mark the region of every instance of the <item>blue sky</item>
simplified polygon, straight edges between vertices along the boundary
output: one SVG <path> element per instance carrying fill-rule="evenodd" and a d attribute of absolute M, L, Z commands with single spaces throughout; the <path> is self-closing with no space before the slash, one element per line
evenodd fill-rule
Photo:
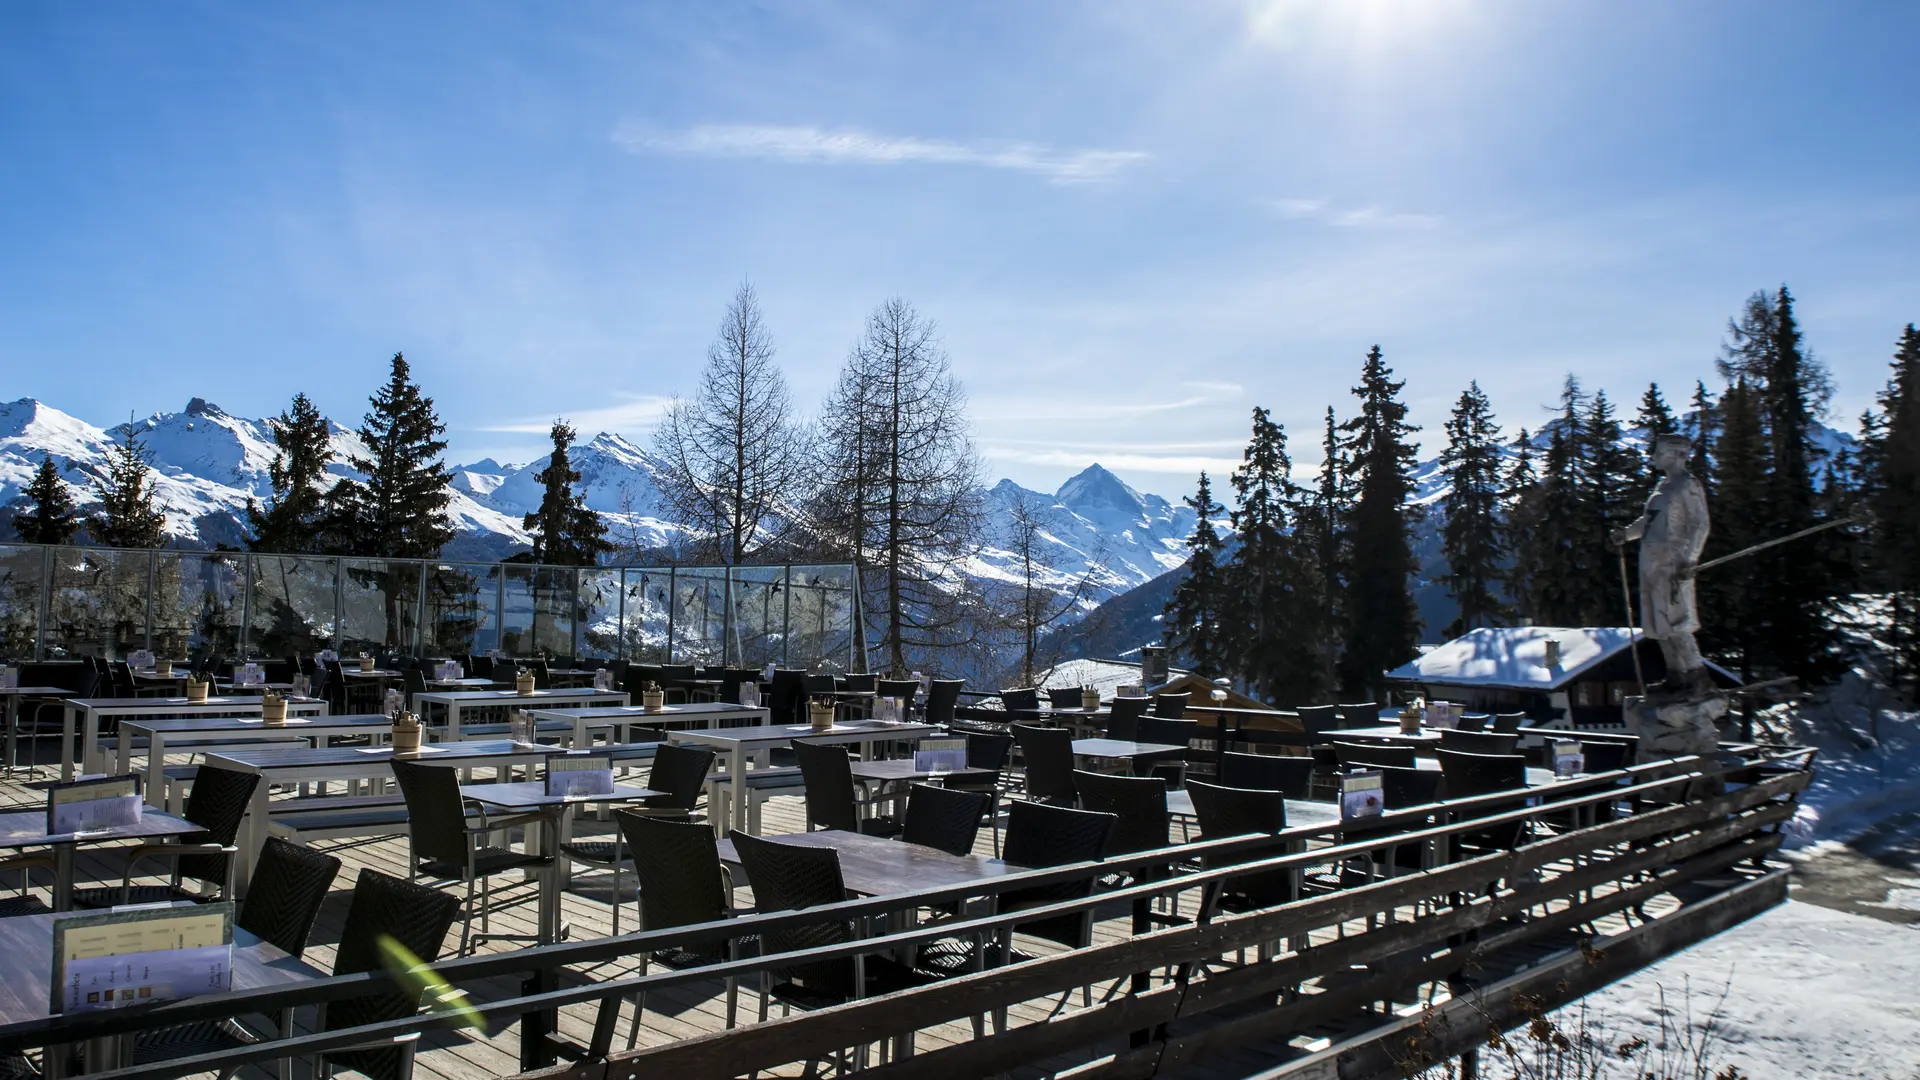
<path fill-rule="evenodd" d="M 688 391 L 732 288 L 753 280 L 799 403 L 817 403 L 872 306 L 897 293 L 940 323 L 991 474 L 1047 489 L 1096 459 L 1145 489 L 1179 495 L 1199 468 L 1230 470 L 1254 404 L 1272 407 L 1311 468 L 1326 404 L 1347 415 L 1360 358 L 1377 341 L 1402 377 L 1429 452 L 1453 397 L 1478 377 L 1506 424 L 1537 426 L 1569 370 L 1630 406 L 1650 379 L 1679 399 L 1710 367 L 1726 319 L 1752 290 L 1790 283 L 1814 348 L 1833 368 L 1844 427 L 1871 398 L 1901 325 L 1920 318 L 1920 6 L 1886 3 L 1192 2 L 621 4 L 11 3 L 0 20 L 0 399 L 32 395 L 98 424 L 179 407 L 196 394 L 244 416 L 274 413 L 299 389 L 351 426 L 394 350 L 405 350 L 449 425 L 453 459 L 536 457 L 552 416 L 645 438 L 663 398 Z"/>

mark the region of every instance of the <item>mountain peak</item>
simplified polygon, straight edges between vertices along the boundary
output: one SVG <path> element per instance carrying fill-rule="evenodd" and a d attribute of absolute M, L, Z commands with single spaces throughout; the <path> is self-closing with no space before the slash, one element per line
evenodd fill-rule
<path fill-rule="evenodd" d="M 1096 462 L 1064 483 L 1054 497 L 1068 508 L 1115 509 L 1130 514 L 1144 513 L 1145 507 L 1140 494 Z"/>

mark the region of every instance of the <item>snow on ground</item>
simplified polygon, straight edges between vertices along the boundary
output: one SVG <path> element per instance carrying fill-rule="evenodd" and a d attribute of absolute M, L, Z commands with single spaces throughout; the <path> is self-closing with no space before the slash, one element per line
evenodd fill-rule
<path fill-rule="evenodd" d="M 1658 1011 L 1663 990 L 1667 1008 L 1677 1014 L 1690 1007 L 1696 1029 L 1712 1013 L 1725 988 L 1732 986 L 1713 1025 L 1716 1067 L 1734 1065 L 1754 1080 L 1797 1080 L 1832 1077 L 1915 1080 L 1920 1073 L 1920 935 L 1918 929 L 1790 901 L 1586 998 L 1589 1020 L 1600 1019 L 1611 1043 L 1635 1036 L 1654 1039 L 1660 1031 Z"/>

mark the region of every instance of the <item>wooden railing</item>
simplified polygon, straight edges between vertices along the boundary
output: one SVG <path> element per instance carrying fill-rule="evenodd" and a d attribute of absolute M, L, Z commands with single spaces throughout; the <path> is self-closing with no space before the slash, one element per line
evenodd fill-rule
<path fill-rule="evenodd" d="M 871 1069 L 879 1077 L 987 1075 L 1030 1063 L 1077 1066 L 1076 1076 L 1145 1077 L 1251 1046 L 1286 1062 L 1275 1075 L 1393 1076 L 1410 1041 L 1441 1057 L 1460 1052 L 1512 1017 L 1491 993 L 1517 979 L 1548 1004 L 1587 992 L 1785 899 L 1784 878 L 1765 863 L 1809 778 L 1807 752 L 1723 761 L 1677 758 L 1527 793 L 1538 803 L 1512 810 L 1513 792 L 1406 809 L 1372 820 L 1357 840 L 1337 826 L 1201 842 L 1094 863 L 1016 874 L 968 885 L 435 964 L 445 982 L 467 988 L 502 975 L 531 974 L 530 993 L 471 1005 L 488 1022 L 522 1021 L 523 1060 L 531 1067 L 560 1053 L 572 1062 L 541 1074 L 573 1080 L 729 1077 L 832 1056 L 845 1048 L 889 1041 L 898 1049 L 949 1024 L 976 1025 L 979 1034 Z M 891 994 L 620 1054 L 608 1050 L 622 1002 L 634 994 L 733 977 L 752 987 L 764 972 L 805 962 L 916 948 L 939 939 L 1006 940 L 1017 922 L 1096 909 L 1132 914 L 1132 936 Z M 1184 872 L 1017 914 L 970 916 L 831 947 L 615 980 L 561 985 L 569 969 L 671 948 L 695 947 L 802 925 L 867 920 L 1050 883 L 1164 867 L 1178 861 Z M 1520 846 L 1250 912 L 1222 914 L 1214 903 L 1223 884 L 1252 872 L 1322 868 L 1410 844 L 1449 845 L 1450 838 L 1516 822 L 1537 823 L 1540 837 Z M 0 1049 L 36 1046 L 214 1017 L 267 1012 L 363 994 L 392 980 L 375 973 L 179 1002 L 142 1013 L 54 1019 L 25 1029 L 0 1029 Z M 121 1080 L 155 1080 L 298 1056 L 461 1023 L 452 1013 L 433 1014 L 106 1073 Z M 1103 999 L 1044 1021 L 988 1024 L 978 1019 L 1091 985 Z M 593 1038 L 584 1046 L 553 1036 L 555 1009 L 597 1007 Z M 1394 1010 L 1437 996 L 1440 1002 L 1419 1028 Z M 1185 898 L 1183 923 L 1149 917 L 1152 906 Z M 1289 1047 L 1289 1038 L 1316 1031 L 1325 1049 Z M 1289 852 L 1308 839 L 1331 845 Z"/>

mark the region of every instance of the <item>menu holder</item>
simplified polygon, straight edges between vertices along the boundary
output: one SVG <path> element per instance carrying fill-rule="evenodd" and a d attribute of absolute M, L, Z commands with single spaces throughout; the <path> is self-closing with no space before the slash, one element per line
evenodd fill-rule
<path fill-rule="evenodd" d="M 401 690 L 389 689 L 384 694 L 383 711 L 384 715 L 391 717 L 405 711 L 405 695 Z"/>
<path fill-rule="evenodd" d="M 750 681 L 743 681 L 738 686 L 737 698 L 739 704 L 748 707 L 758 707 L 760 703 L 760 694 L 758 685 Z"/>
<path fill-rule="evenodd" d="M 337 651 L 332 649 L 326 649 L 316 653 L 316 661 L 336 661 L 339 659 Z"/>
<path fill-rule="evenodd" d="M 237 686 L 263 686 L 265 682 L 265 672 L 257 663 L 249 662 L 244 664 L 236 671 L 234 681 Z"/>
<path fill-rule="evenodd" d="M 515 709 L 510 712 L 508 719 L 508 730 L 509 740 L 518 746 L 530 746 L 536 742 L 537 720 L 523 709 Z"/>
<path fill-rule="evenodd" d="M 1424 723 L 1429 729 L 1453 729 L 1457 727 L 1462 714 L 1452 702 L 1431 701 L 1426 704 Z"/>
<path fill-rule="evenodd" d="M 298 697 L 305 697 L 310 695 L 312 688 L 311 678 L 304 674 L 296 674 L 291 678 L 290 695 Z"/>
<path fill-rule="evenodd" d="M 549 796 L 570 797 L 609 795 L 613 793 L 614 783 L 611 755 L 586 753 L 555 755 L 547 760 L 546 791 Z"/>
<path fill-rule="evenodd" d="M 59 917 L 54 921 L 50 1012 L 75 1013 L 142 1005 L 226 992 L 231 988 L 234 904 L 222 902 L 187 906 L 146 906 Z"/>
<path fill-rule="evenodd" d="M 1553 772 L 1556 777 L 1569 777 L 1585 771 L 1585 765 L 1582 744 L 1574 740 L 1555 740 L 1553 744 Z"/>
<path fill-rule="evenodd" d="M 141 649 L 127 653 L 126 662 L 131 669 L 152 669 L 155 665 L 155 654 L 150 650 Z"/>
<path fill-rule="evenodd" d="M 1384 811 L 1383 780 L 1382 774 L 1377 771 L 1361 771 L 1344 775 L 1341 780 L 1341 821 L 1348 821 L 1381 816 Z"/>
<path fill-rule="evenodd" d="M 613 673 L 606 669 L 599 669 L 594 672 L 593 687 L 596 691 L 611 691 L 613 687 Z"/>
<path fill-rule="evenodd" d="M 0 689 L 18 689 L 20 673 L 16 667 L 0 665 Z"/>
<path fill-rule="evenodd" d="M 964 769 L 967 765 L 968 741 L 964 738 L 931 738 L 919 740 L 916 744 L 914 756 L 914 767 L 917 772 L 940 774 Z"/>
<path fill-rule="evenodd" d="M 133 774 L 89 778 L 51 785 L 47 790 L 47 832 L 51 835 L 81 834 L 136 824 L 141 820 L 143 804 L 139 794 L 139 778 Z"/>

